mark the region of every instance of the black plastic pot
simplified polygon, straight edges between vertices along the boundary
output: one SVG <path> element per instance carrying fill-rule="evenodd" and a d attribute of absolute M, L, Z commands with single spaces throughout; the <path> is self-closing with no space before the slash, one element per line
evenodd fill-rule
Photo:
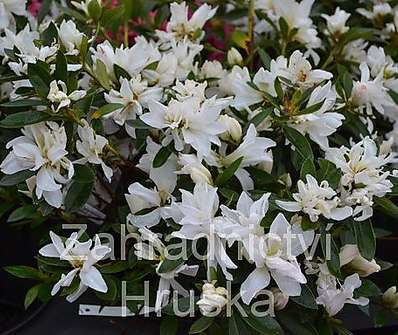
<path fill-rule="evenodd" d="M 27 280 L 18 279 L 4 271 L 3 267 L 11 265 L 33 265 L 37 249 L 36 245 L 31 234 L 26 230 L 14 229 L 4 222 L 1 222 L 0 241 L 0 335 L 12 334 L 16 333 L 16 331 L 36 317 L 43 308 L 43 305 L 38 303 L 34 304 L 26 311 L 23 305 L 24 297 L 28 289 L 36 283 Z"/>

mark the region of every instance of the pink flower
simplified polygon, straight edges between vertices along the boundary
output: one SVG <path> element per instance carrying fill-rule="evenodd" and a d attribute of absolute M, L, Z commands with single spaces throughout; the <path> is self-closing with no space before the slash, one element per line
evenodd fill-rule
<path fill-rule="evenodd" d="M 28 10 L 32 15 L 37 16 L 39 11 L 41 7 L 41 0 L 31 0 L 30 4 L 28 6 Z"/>

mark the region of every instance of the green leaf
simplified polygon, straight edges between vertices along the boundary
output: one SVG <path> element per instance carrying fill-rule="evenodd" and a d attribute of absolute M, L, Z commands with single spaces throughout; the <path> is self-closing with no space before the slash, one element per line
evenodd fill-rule
<path fill-rule="evenodd" d="M 360 252 L 362 256 L 368 260 L 374 259 L 376 248 L 376 239 L 371 220 L 369 219 L 364 221 L 358 222 L 352 222 L 353 226 L 357 244 Z"/>
<path fill-rule="evenodd" d="M 135 129 L 149 129 L 153 128 L 149 125 L 145 123 L 140 119 L 135 119 L 137 120 L 127 120 L 126 122 L 127 124 Z"/>
<path fill-rule="evenodd" d="M 176 335 L 178 330 L 178 321 L 176 317 L 172 316 L 167 316 L 167 315 L 163 317 L 160 326 L 160 335 Z"/>
<path fill-rule="evenodd" d="M 214 322 L 214 318 L 204 316 L 194 322 L 190 328 L 189 333 L 190 334 L 199 334 L 203 332 L 209 328 L 212 324 Z"/>
<path fill-rule="evenodd" d="M 38 23 L 41 23 L 47 14 L 49 14 L 52 3 L 53 0 L 43 0 L 40 5 L 40 9 L 37 16 Z"/>
<path fill-rule="evenodd" d="M 243 49 L 247 50 L 248 42 L 249 44 L 250 40 L 249 36 L 245 33 L 241 31 L 237 30 L 235 30 L 232 34 L 230 39 L 233 44 Z"/>
<path fill-rule="evenodd" d="M 38 62 L 34 64 L 29 62 L 28 66 L 28 74 L 29 80 L 39 96 L 44 99 L 48 99 L 47 98 L 49 91 L 49 86 L 52 80 L 48 69 L 46 66 L 48 65 Z"/>
<path fill-rule="evenodd" d="M 7 220 L 7 222 L 11 222 L 10 223 L 19 221 L 25 219 L 29 219 L 33 217 L 37 214 L 37 212 L 36 208 L 32 205 L 25 205 L 14 210 L 10 215 Z"/>
<path fill-rule="evenodd" d="M 34 172 L 27 170 L 25 171 L 21 171 L 11 175 L 6 175 L 1 178 L 0 182 L 0 186 L 13 186 L 21 183 L 26 181 L 29 178 L 34 175 Z"/>
<path fill-rule="evenodd" d="M 29 289 L 25 296 L 24 305 L 25 309 L 29 309 L 27 308 L 35 301 L 38 296 L 41 286 L 41 284 L 39 284 L 34 286 Z"/>
<path fill-rule="evenodd" d="M 32 279 L 41 280 L 43 277 L 42 273 L 38 270 L 29 266 L 19 265 L 16 266 L 8 266 L 4 268 L 5 271 L 11 274 L 16 277 L 24 279 Z"/>
<path fill-rule="evenodd" d="M 240 166 L 242 162 L 244 157 L 241 157 L 236 160 L 227 168 L 220 174 L 217 177 L 215 181 L 215 184 L 219 186 L 221 186 L 225 184 L 234 174 Z"/>
<path fill-rule="evenodd" d="M 176 301 L 174 300 L 176 299 L 172 299 L 172 302 L 165 306 L 162 310 L 165 314 L 171 315 L 175 315 L 174 310 L 174 304 L 176 303 L 175 310 L 180 312 L 181 313 L 188 313 L 192 310 L 197 310 L 197 306 L 196 302 L 199 300 L 197 296 L 193 299 L 190 298 L 192 297 L 184 297 L 179 299 Z"/>
<path fill-rule="evenodd" d="M 98 2 L 97 0 L 91 0 L 88 5 L 88 12 L 91 18 L 93 18 L 96 22 L 97 20 L 98 22 L 102 15 L 102 8 Z"/>
<path fill-rule="evenodd" d="M 246 128 L 247 129 L 250 123 L 255 125 L 257 127 L 262 122 L 272 113 L 273 109 L 272 107 L 268 107 L 270 108 L 265 108 L 260 112 L 250 119 L 249 123 Z"/>
<path fill-rule="evenodd" d="M 297 304 L 306 308 L 315 310 L 318 309 L 317 303 L 316 303 L 314 294 L 313 294 L 311 290 L 308 286 L 304 284 L 305 285 L 301 285 L 302 290 L 301 291 L 301 295 L 296 297 L 291 297 L 291 300 L 295 302 Z"/>
<path fill-rule="evenodd" d="M 258 54 L 264 67 L 268 70 L 270 70 L 270 64 L 272 59 L 271 58 L 265 50 L 261 49 L 259 49 L 258 52 Z"/>
<path fill-rule="evenodd" d="M 91 118 L 94 119 L 98 119 L 106 115 L 115 111 L 115 110 L 124 108 L 124 105 L 119 103 L 111 103 L 101 107 L 93 113 Z"/>
<path fill-rule="evenodd" d="M 21 128 L 25 126 L 38 123 L 49 120 L 51 116 L 45 113 L 37 111 L 28 111 L 24 112 L 21 112 L 7 115 L 6 118 L 0 121 L 0 128 Z"/>
<path fill-rule="evenodd" d="M 307 158 L 304 162 L 301 169 L 300 174 L 300 179 L 306 182 L 306 177 L 308 174 L 315 177 L 316 173 L 315 167 L 313 159 L 309 158 Z"/>
<path fill-rule="evenodd" d="M 96 295 L 99 299 L 111 302 L 116 302 L 118 295 L 118 284 L 121 282 L 114 277 L 110 275 L 104 275 L 103 277 L 106 283 L 108 289 L 106 293 L 96 292 Z"/>
<path fill-rule="evenodd" d="M 277 94 L 277 96 L 281 101 L 284 97 L 284 92 L 280 81 L 278 77 L 277 77 L 274 82 L 274 87 Z"/>
<path fill-rule="evenodd" d="M 321 158 L 318 161 L 320 167 L 316 174 L 318 182 L 320 183 L 324 180 L 328 181 L 329 185 L 333 188 L 336 189 L 341 179 L 341 174 L 342 176 L 341 170 L 336 167 L 333 163 L 325 159 Z"/>
<path fill-rule="evenodd" d="M 67 84 L 68 78 L 67 65 L 67 61 L 65 55 L 60 51 L 58 51 L 56 58 L 56 67 L 54 75 L 57 80 L 60 80 Z"/>
<path fill-rule="evenodd" d="M 248 329 L 246 325 L 239 314 L 238 311 L 233 310 L 233 311 L 232 315 L 228 318 L 228 325 L 229 335 L 250 335 L 252 334 Z"/>
<path fill-rule="evenodd" d="M 347 71 L 345 71 L 342 76 L 342 82 L 343 88 L 347 98 L 348 99 L 351 95 L 353 87 L 353 81 L 351 76 L 349 72 Z"/>
<path fill-rule="evenodd" d="M 302 321 L 299 315 L 293 312 L 287 310 L 283 310 L 277 314 L 278 319 L 283 326 L 285 327 L 294 334 L 297 335 L 318 335 L 317 331 L 311 324 L 305 323 Z"/>
<path fill-rule="evenodd" d="M 158 168 L 164 165 L 168 159 L 172 152 L 169 148 L 170 147 L 166 146 L 160 149 L 155 156 L 152 164 L 153 168 Z"/>
<path fill-rule="evenodd" d="M 115 78 L 116 76 L 117 80 L 120 80 L 120 78 L 124 78 L 130 80 L 131 78 L 130 74 L 125 70 L 123 68 L 116 64 L 114 64 L 114 68 Z"/>
<path fill-rule="evenodd" d="M 96 67 L 95 71 L 96 75 L 96 78 L 101 85 L 102 86 L 106 89 L 109 90 L 111 89 L 110 81 L 106 66 L 100 59 L 97 59 L 96 62 Z M 92 0 L 94 1 L 96 0 Z"/>
<path fill-rule="evenodd" d="M 87 166 L 83 165 L 79 165 L 75 167 L 75 175 L 73 176 L 71 184 L 65 197 L 65 209 L 70 212 L 78 210 L 84 206 L 88 199 L 91 194 L 94 184 L 95 173 Z"/>
<path fill-rule="evenodd" d="M 375 297 L 379 296 L 383 293 L 382 292 L 376 284 L 375 284 L 370 280 L 366 279 L 362 279 L 362 283 L 360 287 L 359 288 L 355 290 L 355 297 Z"/>
<path fill-rule="evenodd" d="M 314 158 L 311 146 L 307 140 L 305 136 L 304 136 L 299 132 L 295 129 L 288 127 L 284 127 L 283 130 L 287 138 L 290 142 L 295 148 L 303 163 L 306 159 L 311 159 L 313 160 Z"/>
<path fill-rule="evenodd" d="M 385 197 L 381 198 L 374 197 L 376 198 L 374 200 L 378 210 L 386 214 L 391 217 L 396 218 L 398 218 L 398 206 L 394 204 L 391 200 Z"/>
<path fill-rule="evenodd" d="M 321 234 L 320 238 L 321 246 L 324 257 L 327 261 L 328 268 L 331 273 L 336 277 L 341 278 L 340 265 L 339 250 L 334 240 L 330 231 L 326 231 L 325 225 L 321 225 Z"/>
<path fill-rule="evenodd" d="M 321 101 L 321 102 L 311 105 L 305 108 L 299 112 L 299 115 L 309 114 L 313 113 L 317 111 L 323 106 L 324 102 L 325 101 Z"/>
<path fill-rule="evenodd" d="M 108 274 L 119 273 L 124 271 L 130 268 L 129 263 L 126 261 L 116 261 L 99 267 L 99 271 L 104 274 Z"/>
<path fill-rule="evenodd" d="M 174 270 L 185 262 L 192 254 L 192 250 L 190 242 L 189 242 L 184 250 L 181 249 L 181 247 L 175 248 L 170 248 L 170 245 L 167 249 L 167 252 L 166 257 L 162 262 L 158 268 L 157 271 L 159 273 L 168 273 Z M 184 257 L 180 257 L 184 251 L 186 253 Z"/>
<path fill-rule="evenodd" d="M 249 315 L 246 317 L 242 317 L 242 318 L 246 324 L 260 334 L 269 335 L 282 335 L 283 331 L 278 322 L 273 318 L 269 316 L 259 317 L 257 317 L 252 314 L 251 313 L 249 308 L 245 307 L 244 308 L 245 312 Z"/>
<path fill-rule="evenodd" d="M 46 103 L 40 100 L 32 99 L 18 99 L 20 100 L 16 100 L 8 102 L 7 102 L 0 104 L 0 107 L 9 108 L 14 108 L 29 107 L 42 106 Z"/>

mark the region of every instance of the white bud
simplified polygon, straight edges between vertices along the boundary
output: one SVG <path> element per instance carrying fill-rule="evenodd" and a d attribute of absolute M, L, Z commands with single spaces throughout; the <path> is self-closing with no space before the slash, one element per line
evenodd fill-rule
<path fill-rule="evenodd" d="M 241 65 L 243 61 L 243 57 L 242 56 L 236 48 L 232 47 L 228 52 L 227 54 L 227 58 L 228 64 L 232 66 L 235 65 Z"/>
<path fill-rule="evenodd" d="M 283 310 L 286 306 L 289 300 L 289 296 L 285 294 L 278 288 L 277 288 L 273 287 L 275 288 L 271 288 L 274 298 L 274 309 L 277 311 Z"/>
<path fill-rule="evenodd" d="M 226 141 L 231 140 L 236 143 L 240 143 L 242 136 L 242 130 L 241 126 L 237 120 L 227 115 L 221 115 L 219 119 L 221 123 L 223 123 L 227 129 L 224 133 L 220 135 L 221 138 Z"/>
<path fill-rule="evenodd" d="M 207 283 L 203 285 L 201 299 L 196 303 L 199 307 L 201 314 L 207 316 L 215 316 L 219 314 L 228 302 L 228 292 L 225 288 L 221 287 L 216 287 L 211 283 Z"/>
<path fill-rule="evenodd" d="M 208 169 L 203 166 L 199 167 L 192 167 L 190 173 L 191 178 L 194 182 L 196 184 L 204 183 L 212 185 L 212 183 L 213 183 L 211 174 Z"/>
<path fill-rule="evenodd" d="M 398 308 L 398 296 L 396 286 L 392 286 L 387 290 L 385 292 L 382 296 L 382 301 L 385 306 L 389 308 L 394 309 Z"/>
<path fill-rule="evenodd" d="M 362 277 L 366 277 L 373 273 L 380 271 L 381 267 L 378 265 L 374 259 L 370 261 L 361 256 L 357 245 L 351 244 L 346 244 L 341 250 L 339 255 L 340 257 L 340 265 L 345 266 L 357 273 Z"/>

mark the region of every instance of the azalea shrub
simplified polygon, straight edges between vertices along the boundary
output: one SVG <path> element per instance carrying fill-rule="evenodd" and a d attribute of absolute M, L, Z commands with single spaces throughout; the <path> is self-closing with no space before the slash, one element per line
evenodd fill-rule
<path fill-rule="evenodd" d="M 394 202 L 397 192 L 396 150 L 398 146 L 398 6 L 398 1 L 233 0 L 172 2 L 165 0 L 76 1 L 52 0 L 0 0 L 0 81 L 1 85 L 0 138 L 1 145 L 0 214 L 5 224 L 24 226 L 40 240 L 37 268 L 16 264 L 5 269 L 13 275 L 38 281 L 26 294 L 25 307 L 37 299 L 45 301 L 58 294 L 70 301 L 84 301 L 84 291 L 95 293 L 100 306 L 124 306 L 124 313 L 159 316 L 163 334 L 176 334 L 180 318 L 190 318 L 192 334 L 350 334 L 339 320 L 352 304 L 379 325 L 383 315 L 394 314 L 398 304 L 396 288 L 376 274 L 394 266 L 376 256 L 376 238 L 388 234 L 387 228 L 398 215 L 398 209 Z"/>

